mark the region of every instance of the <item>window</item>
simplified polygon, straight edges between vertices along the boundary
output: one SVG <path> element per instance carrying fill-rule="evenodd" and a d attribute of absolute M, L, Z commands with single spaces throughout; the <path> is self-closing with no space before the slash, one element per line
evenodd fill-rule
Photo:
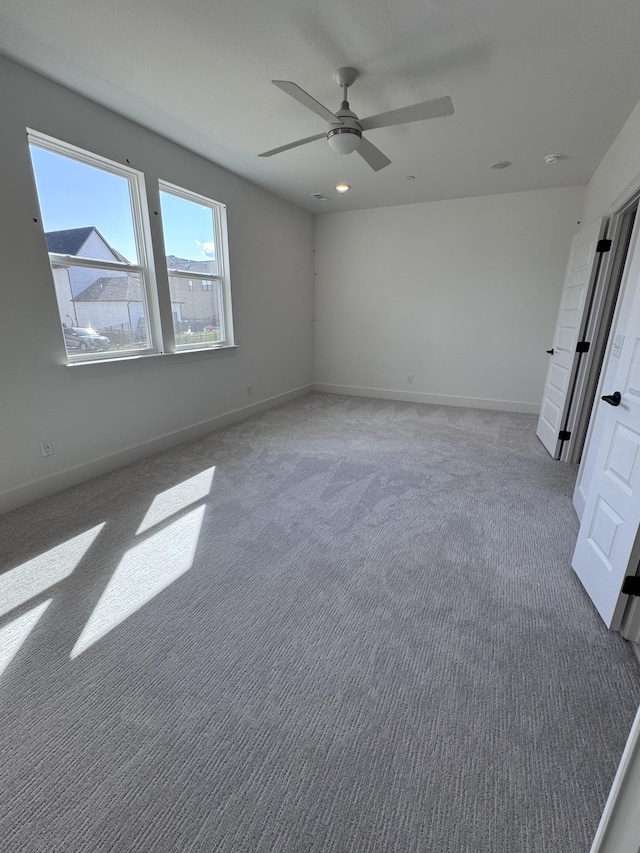
<path fill-rule="evenodd" d="M 160 181 L 160 195 L 167 267 L 173 314 L 176 349 L 180 350 L 220 346 L 231 343 L 230 300 L 225 258 L 225 213 L 224 206 L 212 200 Z M 201 284 L 199 288 L 193 288 L 193 282 Z"/>
<path fill-rule="evenodd" d="M 151 321 L 156 295 L 151 289 L 151 274 L 147 265 L 142 216 L 143 178 L 140 173 L 30 131 L 29 144 L 65 344 L 69 361 L 87 360 L 154 351 L 154 330 L 157 324 Z"/>
<path fill-rule="evenodd" d="M 224 205 L 173 185 L 159 182 L 167 279 L 163 270 L 157 282 L 151 261 L 153 255 L 142 173 L 29 130 L 29 144 L 64 340 L 69 362 L 100 360 L 177 350 L 212 349 L 233 345 L 226 237 L 226 218 Z M 168 288 L 170 299 L 158 300 L 157 288 Z"/>

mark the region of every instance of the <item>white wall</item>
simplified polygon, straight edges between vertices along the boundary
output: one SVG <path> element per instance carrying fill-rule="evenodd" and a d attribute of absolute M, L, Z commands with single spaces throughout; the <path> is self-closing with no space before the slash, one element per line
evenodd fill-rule
<path fill-rule="evenodd" d="M 309 386 L 312 380 L 313 217 L 196 155 L 6 59 L 0 58 L 0 156 L 3 167 L 0 242 L 0 279 L 4 304 L 0 316 L 0 512 L 184 438 L 224 421 L 226 416 L 250 403 L 272 400 Z M 157 180 L 161 178 L 227 204 L 231 276 L 237 350 L 224 354 L 166 356 L 105 366 L 65 367 L 66 358 L 43 231 L 39 216 L 25 130 L 29 127 L 145 172 L 148 196 L 157 211 Z M 42 459 L 39 440 L 52 438 L 56 455 Z M 247 398 L 246 385 L 252 384 L 253 397 Z"/>
<path fill-rule="evenodd" d="M 610 207 L 620 201 L 622 195 L 640 187 L 640 101 L 598 166 L 587 187 L 581 217 L 583 222 L 587 224 L 597 218 L 611 213 Z"/>
<path fill-rule="evenodd" d="M 320 215 L 316 219 L 315 382 L 320 389 L 429 402 L 533 412 L 538 412 L 547 366 L 546 349 L 551 346 L 571 238 L 576 231 L 585 188 L 573 187 Z M 410 373 L 414 376 L 411 386 L 405 381 Z"/>

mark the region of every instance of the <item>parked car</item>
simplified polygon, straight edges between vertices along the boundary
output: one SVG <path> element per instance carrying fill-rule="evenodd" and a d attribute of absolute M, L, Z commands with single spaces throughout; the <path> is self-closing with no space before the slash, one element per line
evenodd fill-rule
<path fill-rule="evenodd" d="M 67 352 L 78 351 L 84 352 L 89 351 L 105 351 L 110 348 L 111 342 L 109 338 L 90 328 L 72 327 L 64 327 L 64 334 Z"/>

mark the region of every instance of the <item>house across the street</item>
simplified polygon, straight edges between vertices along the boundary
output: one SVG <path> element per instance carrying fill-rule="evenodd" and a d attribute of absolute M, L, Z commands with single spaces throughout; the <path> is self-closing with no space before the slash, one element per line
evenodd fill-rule
<path fill-rule="evenodd" d="M 52 267 L 60 313 L 64 325 L 86 327 L 108 332 L 136 333 L 144 331 L 145 315 L 141 275 L 128 270 L 104 269 L 91 265 L 65 264 L 64 258 L 52 259 Z M 199 331 L 211 327 L 218 329 L 220 316 L 212 311 L 211 291 L 216 283 L 199 279 L 191 280 L 169 275 L 173 318 L 176 331 Z M 47 246 L 51 255 L 70 256 L 108 262 L 130 264 L 129 260 L 111 246 L 95 226 L 80 227 L 46 233 Z M 218 276 L 217 260 L 213 259 L 198 261 L 170 255 L 167 259 L 168 270 L 191 271 Z"/>

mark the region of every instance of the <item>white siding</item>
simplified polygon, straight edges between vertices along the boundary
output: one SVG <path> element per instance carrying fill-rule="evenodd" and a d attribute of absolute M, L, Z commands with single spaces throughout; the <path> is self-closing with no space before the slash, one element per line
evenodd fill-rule
<path fill-rule="evenodd" d="M 71 286 L 68 268 L 57 266 L 53 268 L 53 275 L 61 323 L 69 327 L 76 325 L 76 315 L 72 298 Z"/>
<path fill-rule="evenodd" d="M 78 252 L 76 256 L 90 258 L 96 260 L 107 260 L 112 262 L 120 260 L 96 231 L 92 231 Z M 136 263 L 135 259 L 128 259 L 132 263 Z"/>

